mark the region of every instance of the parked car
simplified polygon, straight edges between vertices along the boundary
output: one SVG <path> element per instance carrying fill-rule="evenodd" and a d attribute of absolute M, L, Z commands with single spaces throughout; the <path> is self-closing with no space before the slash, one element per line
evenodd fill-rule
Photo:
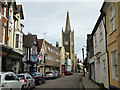
<path fill-rule="evenodd" d="M 56 75 L 54 71 L 46 71 L 45 73 L 45 77 L 46 79 L 53 78 L 55 79 L 56 77 Z"/>
<path fill-rule="evenodd" d="M 25 89 L 30 89 L 35 87 L 35 81 L 30 74 L 26 73 L 21 73 L 23 74 L 17 74 L 18 78 L 19 76 L 20 81 L 22 81 L 22 87 Z"/>
<path fill-rule="evenodd" d="M 65 71 L 65 75 L 71 75 L 71 72 L 69 71 Z"/>
<path fill-rule="evenodd" d="M 2 89 L 7 88 L 7 90 L 13 90 L 17 88 L 17 90 L 19 89 L 20 90 L 22 89 L 22 83 L 19 79 L 15 73 L 11 72 L 0 72 L 0 88 L 4 88 Z"/>
<path fill-rule="evenodd" d="M 38 72 L 33 72 L 31 73 L 30 73 L 33 78 L 35 79 L 35 83 L 39 85 L 43 83 L 45 83 L 45 79 L 42 73 Z"/>
<path fill-rule="evenodd" d="M 60 73 L 58 71 L 54 71 L 55 73 L 56 78 L 60 78 Z"/>

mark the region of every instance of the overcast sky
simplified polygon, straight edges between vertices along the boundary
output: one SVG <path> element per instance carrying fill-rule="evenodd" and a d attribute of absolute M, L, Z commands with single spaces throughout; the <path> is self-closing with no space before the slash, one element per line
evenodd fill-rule
<path fill-rule="evenodd" d="M 61 47 L 62 43 L 62 26 L 64 30 L 65 28 L 65 27 L 67 11 L 69 11 L 70 17 L 70 22 L 72 31 L 74 28 L 75 36 L 75 52 L 80 59 L 82 60 L 82 49 L 84 44 L 86 47 L 86 42 L 87 34 L 91 33 L 98 18 L 100 14 L 100 9 L 103 3 L 104 2 L 37 2 L 31 1 L 33 2 L 22 2 L 18 3 L 23 5 L 24 16 L 26 18 L 21 22 L 23 23 L 25 27 L 24 27 L 23 31 L 26 35 L 29 31 L 30 32 L 34 34 L 38 34 L 37 35 L 39 39 L 45 38 L 45 34 L 44 36 L 43 33 L 46 33 L 46 39 L 47 41 L 55 46 L 56 41 L 58 41 Z"/>

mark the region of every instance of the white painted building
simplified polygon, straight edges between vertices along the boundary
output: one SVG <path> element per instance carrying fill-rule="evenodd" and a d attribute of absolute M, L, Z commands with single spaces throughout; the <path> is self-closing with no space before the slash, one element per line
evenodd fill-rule
<path fill-rule="evenodd" d="M 93 39 L 94 53 L 94 58 L 93 56 L 94 60 L 93 60 L 95 67 L 94 65 L 95 70 L 94 68 L 95 72 L 95 82 L 99 83 L 103 83 L 106 88 L 108 88 L 108 61 L 106 49 L 106 40 L 105 25 L 104 27 L 105 23 L 105 16 L 104 18 L 103 14 L 101 14 L 100 17 L 99 17 L 97 22 L 94 28 L 92 33 Z"/>
<path fill-rule="evenodd" d="M 2 64 L 5 65 L 5 69 L 2 70 L 5 71 L 9 71 L 13 70 L 15 73 L 19 73 L 18 72 L 21 67 L 21 62 L 23 55 L 23 48 L 22 50 L 23 42 L 23 34 L 22 30 L 23 26 L 21 23 L 21 20 L 25 19 L 24 18 L 23 12 L 22 5 L 16 5 L 16 4 L 15 0 L 11 0 L 11 2 L 9 2 L 8 17 L 8 32 L 7 47 L 8 47 L 10 48 L 10 52 L 8 53 L 7 58 L 3 58 L 4 63 L 3 61 Z"/>

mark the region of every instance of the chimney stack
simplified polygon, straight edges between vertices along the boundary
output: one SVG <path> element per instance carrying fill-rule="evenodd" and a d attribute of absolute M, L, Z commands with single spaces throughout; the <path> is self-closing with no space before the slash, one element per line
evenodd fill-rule
<path fill-rule="evenodd" d="M 59 47 L 59 43 L 57 41 L 56 43 L 56 48 L 58 48 Z"/>

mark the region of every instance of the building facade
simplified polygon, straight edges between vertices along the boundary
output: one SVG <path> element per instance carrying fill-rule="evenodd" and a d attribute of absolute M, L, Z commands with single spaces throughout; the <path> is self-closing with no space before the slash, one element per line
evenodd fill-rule
<path fill-rule="evenodd" d="M 19 16 L 18 24 L 20 24 L 22 18 L 23 20 L 24 18 L 22 7 L 22 5 L 19 6 L 21 6 L 21 10 L 18 9 L 20 8 L 17 8 L 16 2 L 13 0 L 10 2 L 6 2 L 8 1 L 2 2 L 1 3 L 1 8 L 0 6 L 1 14 L 1 20 L 0 29 L 1 27 L 0 34 L 1 34 L 0 37 L 1 57 L 1 71 L 15 71 L 13 72 L 18 73 L 19 69 L 21 66 L 21 60 L 23 56 L 22 52 L 22 48 L 20 50 L 19 48 L 17 49 L 12 46 L 15 46 L 16 44 L 14 41 L 15 38 L 13 34 L 15 34 L 16 30 L 14 27 L 17 26 L 15 27 L 19 29 L 19 33 L 20 32 L 22 33 L 21 36 L 22 36 L 23 33 L 22 32 L 22 29 L 20 25 L 19 27 L 14 24 L 15 19 L 12 19 L 17 16 L 18 18 Z M 22 37 L 19 39 L 21 40 L 17 40 L 20 41 L 22 43 L 23 39 L 22 41 Z M 22 45 L 21 43 L 20 46 L 21 48 L 22 46 Z M 22 13 L 22 17 L 21 15 Z"/>
<path fill-rule="evenodd" d="M 89 73 L 89 78 L 94 81 L 95 81 L 95 68 L 94 55 L 94 49 L 93 40 L 93 36 L 91 34 L 87 34 L 87 46 L 88 56 L 89 70 L 88 69 Z"/>
<path fill-rule="evenodd" d="M 120 3 L 119 1 L 117 2 L 104 2 L 102 8 L 101 7 L 101 12 L 104 12 L 106 17 L 106 23 L 107 39 L 107 47 L 109 54 L 108 53 L 109 57 L 108 56 L 109 60 L 109 69 L 110 83 L 110 87 L 113 88 L 119 88 L 120 90 Z"/>
<path fill-rule="evenodd" d="M 24 57 L 22 59 L 23 66 L 22 69 L 23 72 L 36 72 L 37 70 L 38 55 L 39 49 L 38 44 L 37 35 L 32 35 L 31 33 L 27 33 L 29 34 L 23 36 L 23 49 Z"/>
<path fill-rule="evenodd" d="M 74 29 L 72 32 L 71 29 L 69 16 L 69 12 L 67 12 L 66 25 L 65 31 L 64 32 L 62 28 L 62 47 L 63 45 L 65 49 L 66 50 L 64 51 L 69 53 L 69 59 L 71 59 L 71 71 L 75 70 L 74 69 Z"/>
<path fill-rule="evenodd" d="M 43 72 L 47 71 L 56 70 L 60 72 L 60 50 L 52 45 L 53 44 L 48 43 L 46 40 L 42 39 L 38 39 L 39 43 L 40 51 L 39 55 L 40 54 L 42 60 L 41 63 L 40 62 L 38 66 L 40 67 L 39 70 L 40 72 L 44 74 Z"/>
<path fill-rule="evenodd" d="M 105 25 L 105 18 L 103 13 L 101 13 L 95 26 L 92 33 L 93 38 L 93 42 L 94 48 L 93 46 L 94 50 L 94 56 L 95 70 L 95 82 L 99 83 L 99 84 L 103 83 L 104 85 L 104 87 L 109 88 L 109 84 L 108 71 L 108 60 L 106 48 L 107 48 L 106 45 L 106 40 Z M 101 73 L 102 72 L 104 73 Z"/>

